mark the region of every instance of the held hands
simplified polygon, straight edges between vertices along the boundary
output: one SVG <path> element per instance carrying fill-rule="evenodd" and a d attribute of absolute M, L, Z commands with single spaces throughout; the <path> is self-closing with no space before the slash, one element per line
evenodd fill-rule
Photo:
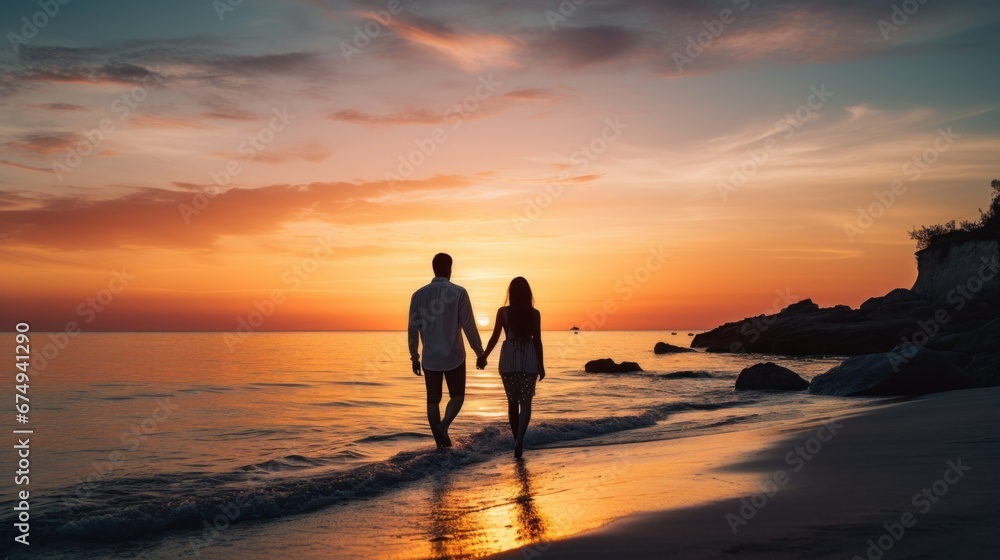
<path fill-rule="evenodd" d="M 483 370 L 486 368 L 487 364 L 487 357 L 485 353 L 477 358 L 476 366 L 478 370 Z"/>
<path fill-rule="evenodd" d="M 415 375 L 420 376 L 422 375 L 420 364 L 419 360 L 412 360 L 412 370 Z"/>

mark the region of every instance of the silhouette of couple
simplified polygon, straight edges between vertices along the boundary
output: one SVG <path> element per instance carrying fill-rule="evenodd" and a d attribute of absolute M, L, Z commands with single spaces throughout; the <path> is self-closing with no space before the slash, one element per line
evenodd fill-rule
<path fill-rule="evenodd" d="M 485 369 L 489 356 L 497 344 L 501 331 L 505 331 L 506 338 L 501 347 L 499 369 L 508 401 L 508 418 L 515 445 L 514 453 L 516 458 L 522 457 L 524 439 L 530 418 L 536 380 L 544 379 L 543 352 L 540 334 L 540 314 L 533 306 L 532 292 L 527 281 L 521 277 L 514 278 L 509 285 L 506 305 L 497 310 L 494 331 L 484 351 L 468 294 L 465 289 L 451 282 L 452 257 L 440 252 L 431 260 L 435 277 L 431 282 L 414 293 L 409 307 L 408 340 L 413 372 L 418 377 L 423 373 L 427 395 L 427 418 L 438 448 L 452 447 L 448 430 L 464 403 L 466 380 L 465 348 L 462 335 L 463 330 L 477 356 L 477 369 Z M 448 388 L 449 400 L 442 420 L 439 407 L 445 381 Z M 418 354 L 419 342 L 423 342 L 423 355 Z"/>

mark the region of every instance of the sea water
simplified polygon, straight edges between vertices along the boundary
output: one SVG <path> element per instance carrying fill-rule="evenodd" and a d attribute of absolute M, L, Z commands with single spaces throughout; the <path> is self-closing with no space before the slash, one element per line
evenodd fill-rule
<path fill-rule="evenodd" d="M 453 474 L 511 453 L 512 441 L 506 422 L 506 403 L 494 356 L 481 372 L 469 358 L 466 403 L 450 432 L 457 445 L 450 451 L 436 452 L 426 421 L 424 379 L 411 373 L 405 332 L 254 333 L 235 344 L 222 333 L 84 333 L 74 338 L 53 358 L 31 372 L 31 556 L 128 557 L 136 550 L 153 550 L 163 541 L 189 542 L 188 551 L 194 557 L 219 525 L 266 524 L 292 516 L 322 514 L 387 499 L 445 468 Z M 614 445 L 698 436 L 720 431 L 737 431 L 803 416 L 833 402 L 804 393 L 734 392 L 739 370 L 762 361 L 775 361 L 808 379 L 840 363 L 839 357 L 809 358 L 693 353 L 655 355 L 652 350 L 657 341 L 688 347 L 691 331 L 621 331 L 617 332 L 544 332 L 547 377 L 537 385 L 532 422 L 526 440 L 526 456 L 554 448 Z M 586 374 L 583 364 L 597 358 L 637 361 L 644 371 L 623 374 Z M 0 515 L 5 528 L 13 524 L 14 477 L 2 477 Z M 9 450 L 0 456 L 3 472 L 16 471 L 16 455 Z M 0 351 L 13 356 L 13 337 L 1 336 Z M 13 376 L 2 392 L 13 403 Z M 37 345 L 46 335 L 33 333 Z"/>

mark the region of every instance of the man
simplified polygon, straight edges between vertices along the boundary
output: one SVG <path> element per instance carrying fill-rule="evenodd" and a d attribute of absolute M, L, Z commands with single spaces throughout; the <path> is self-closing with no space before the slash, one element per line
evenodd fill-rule
<path fill-rule="evenodd" d="M 421 357 L 418 351 L 418 339 L 423 342 L 422 366 L 427 394 L 427 418 L 438 448 L 451 446 L 448 430 L 464 403 L 466 375 L 465 348 L 461 332 L 463 330 L 478 358 L 483 355 L 483 347 L 476 325 L 469 296 L 465 289 L 451 282 L 452 258 L 448 254 L 438 253 L 431 261 L 435 276 L 431 282 L 414 293 L 409 304 L 408 341 L 413 373 L 421 376 Z M 444 419 L 441 420 L 439 406 L 443 391 L 443 381 L 448 383 L 449 398 Z"/>

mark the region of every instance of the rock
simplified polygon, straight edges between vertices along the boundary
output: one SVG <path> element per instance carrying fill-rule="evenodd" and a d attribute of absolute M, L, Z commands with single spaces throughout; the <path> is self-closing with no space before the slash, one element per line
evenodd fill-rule
<path fill-rule="evenodd" d="M 808 299 L 792 303 L 777 313 L 764 314 L 725 324 L 695 336 L 691 348 L 703 348 L 710 352 L 757 353 L 797 356 L 820 355 L 858 356 L 891 352 L 900 342 L 930 350 L 962 352 L 973 356 L 994 353 L 1000 343 L 1000 227 L 989 230 L 960 231 L 935 237 L 928 248 L 918 252 L 918 278 L 912 289 L 895 289 L 882 296 L 868 299 L 857 310 L 841 305 L 824 309 Z"/>
<path fill-rule="evenodd" d="M 806 299 L 790 305 L 780 311 L 779 314 L 810 313 L 815 312 L 820 310 L 820 307 L 810 299 Z"/>
<path fill-rule="evenodd" d="M 592 373 L 622 373 L 643 371 L 641 367 L 635 362 L 628 362 L 616 363 L 610 358 L 589 361 L 585 365 L 585 371 Z"/>
<path fill-rule="evenodd" d="M 891 291 L 884 296 L 871 298 L 860 305 L 860 311 L 871 311 L 880 307 L 888 305 L 892 305 L 917 301 L 923 299 L 921 296 L 905 288 L 898 288 Z"/>
<path fill-rule="evenodd" d="M 996 231 L 981 230 L 976 232 L 967 232 L 959 231 L 940 236 L 932 242 L 930 246 L 917 253 L 917 262 L 918 276 L 912 288 L 914 292 L 930 299 L 944 302 L 954 296 L 956 286 L 966 286 L 971 278 L 984 279 L 984 272 L 992 276 L 1000 267 L 1000 234 Z"/>
<path fill-rule="evenodd" d="M 654 347 L 654 354 L 671 354 L 680 353 L 697 352 L 694 349 L 677 346 L 662 342 L 658 342 Z"/>
<path fill-rule="evenodd" d="M 769 362 L 759 364 L 743 369 L 736 380 L 735 389 L 739 391 L 746 390 L 768 390 L 791 391 L 801 391 L 809 388 L 809 383 L 793 371 Z"/>
<path fill-rule="evenodd" d="M 706 348 L 708 352 L 759 353 L 799 356 L 814 355 L 831 355 L 850 356 L 889 352 L 905 337 L 912 335 L 942 310 L 940 305 L 916 296 L 908 297 L 903 293 L 889 293 L 882 301 L 887 298 L 894 303 L 886 304 L 871 300 L 866 303 L 866 310 L 857 310 L 841 305 L 829 308 L 819 308 L 809 299 L 790 305 L 777 314 L 757 316 L 726 324 L 696 336 L 690 345 L 694 348 Z"/>
<path fill-rule="evenodd" d="M 1000 385 L 1000 352 L 977 354 L 966 368 L 966 372 L 977 381 L 980 386 L 989 387 Z"/>
<path fill-rule="evenodd" d="M 962 355 L 940 352 L 919 347 L 908 356 L 902 352 L 888 352 L 848 358 L 840 365 L 814 378 L 809 387 L 809 393 L 834 396 L 880 396 L 919 395 L 951 390 L 968 388 L 976 385 L 976 381 L 954 364 Z"/>

